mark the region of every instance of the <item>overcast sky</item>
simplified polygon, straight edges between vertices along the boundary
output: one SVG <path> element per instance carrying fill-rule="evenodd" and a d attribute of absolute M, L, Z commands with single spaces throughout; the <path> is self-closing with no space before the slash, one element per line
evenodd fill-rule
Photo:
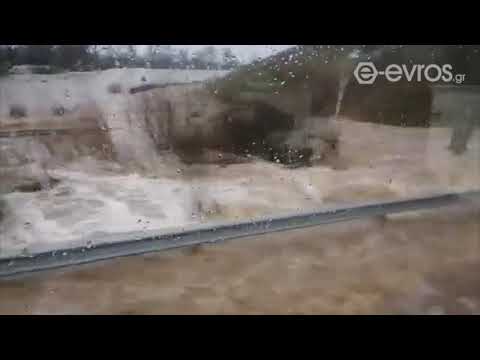
<path fill-rule="evenodd" d="M 294 45 L 211 45 L 220 49 L 227 47 L 232 49 L 235 54 L 239 57 L 241 61 L 249 61 L 256 57 L 263 57 L 271 55 L 276 52 L 288 48 Z M 177 48 L 184 48 L 188 49 L 192 52 L 208 45 L 172 45 L 172 47 Z M 138 45 L 139 50 L 142 51 L 146 49 L 147 45 Z"/>

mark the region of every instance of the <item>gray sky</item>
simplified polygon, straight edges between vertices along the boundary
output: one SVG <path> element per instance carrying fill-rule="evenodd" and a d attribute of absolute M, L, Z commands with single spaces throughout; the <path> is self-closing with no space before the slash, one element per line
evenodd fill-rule
<path fill-rule="evenodd" d="M 276 52 L 288 48 L 294 45 L 211 45 L 218 48 L 223 48 L 227 47 L 232 49 L 234 53 L 238 56 L 241 61 L 249 61 L 257 57 L 265 57 L 271 55 Z M 192 52 L 208 45 L 172 45 L 172 47 L 177 48 L 184 48 L 188 49 Z M 145 48 L 146 50 L 147 45 L 137 45 L 141 53 Z"/>

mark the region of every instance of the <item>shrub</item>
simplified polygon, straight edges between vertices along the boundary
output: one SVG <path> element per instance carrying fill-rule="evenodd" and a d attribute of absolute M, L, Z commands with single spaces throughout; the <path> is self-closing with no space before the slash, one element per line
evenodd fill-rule
<path fill-rule="evenodd" d="M 25 106 L 19 104 L 15 104 L 10 106 L 10 111 L 9 113 L 11 118 L 22 118 L 27 116 L 27 110 Z"/>
<path fill-rule="evenodd" d="M 113 94 L 117 94 L 122 93 L 123 90 L 121 84 L 117 83 L 111 83 L 108 87 L 107 89 L 109 93 Z"/>
<path fill-rule="evenodd" d="M 65 108 L 61 105 L 54 105 L 51 110 L 52 110 L 52 115 L 55 116 L 63 116 L 65 113 Z"/>

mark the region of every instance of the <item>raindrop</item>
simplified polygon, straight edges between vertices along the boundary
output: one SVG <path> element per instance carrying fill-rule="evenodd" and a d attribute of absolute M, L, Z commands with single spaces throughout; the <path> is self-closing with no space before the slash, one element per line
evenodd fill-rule
<path fill-rule="evenodd" d="M 223 155 L 221 154 L 219 154 L 217 155 L 219 159 L 222 159 L 223 157 Z"/>
<path fill-rule="evenodd" d="M 87 249 L 89 249 L 93 247 L 93 242 L 90 240 L 88 240 L 86 244 Z"/>
<path fill-rule="evenodd" d="M 176 174 L 181 174 L 182 170 L 178 168 L 177 168 L 176 172 L 178 173 Z"/>
<path fill-rule="evenodd" d="M 276 163 L 280 163 L 280 159 L 276 159 Z"/>
<path fill-rule="evenodd" d="M 66 256 L 67 254 L 67 252 L 63 252 L 62 255 L 62 256 Z"/>

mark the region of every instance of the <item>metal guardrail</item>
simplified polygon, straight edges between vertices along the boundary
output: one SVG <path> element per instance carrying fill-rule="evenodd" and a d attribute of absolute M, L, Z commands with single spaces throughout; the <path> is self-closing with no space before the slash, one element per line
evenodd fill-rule
<path fill-rule="evenodd" d="M 83 246 L 39 253 L 28 257 L 20 257 L 0 259 L 0 278 L 10 277 L 22 274 L 63 267 L 88 263 L 120 257 L 135 255 L 200 244 L 217 242 L 268 233 L 315 226 L 325 224 L 362 218 L 403 212 L 436 208 L 455 204 L 465 200 L 474 200 L 480 202 L 480 190 L 461 193 L 451 193 L 430 197 L 384 203 L 376 203 L 354 207 L 336 208 L 314 212 L 296 214 L 273 218 L 265 218 L 252 221 L 237 223 L 228 223 L 192 228 L 185 231 L 146 235 L 142 232 L 125 234 L 111 235 L 111 241 L 94 246 Z"/>

